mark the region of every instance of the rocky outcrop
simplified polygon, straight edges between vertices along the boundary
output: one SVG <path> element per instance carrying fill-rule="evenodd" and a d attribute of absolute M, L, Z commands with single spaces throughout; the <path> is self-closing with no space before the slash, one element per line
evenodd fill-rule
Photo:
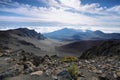
<path fill-rule="evenodd" d="M 42 40 L 47 39 L 40 33 L 38 33 L 34 30 L 30 30 L 26 28 L 20 28 L 13 30 L 9 30 L 6 32 L 11 33 L 15 35 L 17 35 L 22 37 L 26 37 L 35 38 L 39 40 Z"/>
<path fill-rule="evenodd" d="M 93 47 L 82 53 L 83 54 L 79 57 L 82 58 L 94 58 L 96 56 L 111 56 L 118 55 L 119 57 L 120 53 L 120 40 L 109 40 L 107 41 L 106 41 L 100 45 Z"/>
<path fill-rule="evenodd" d="M 7 77 L 13 77 L 19 75 L 21 72 L 22 74 L 23 69 L 24 71 L 24 66 L 19 64 L 14 65 L 13 67 L 11 67 L 6 71 L 0 74 L 0 80 L 1 80 Z"/>
<path fill-rule="evenodd" d="M 40 33 L 38 33 L 34 30 L 30 30 L 26 28 L 19 28 L 17 29 L 8 30 L 4 31 L 0 31 L 0 49 L 3 49 L 4 51 L 4 48 L 10 48 L 14 51 L 21 49 L 25 50 L 27 52 L 32 53 L 30 52 L 35 53 L 41 52 L 42 54 L 41 46 L 41 42 L 40 44 L 39 41 L 43 41 L 47 38 L 45 37 Z M 38 46 L 39 44 L 40 46 Z"/>

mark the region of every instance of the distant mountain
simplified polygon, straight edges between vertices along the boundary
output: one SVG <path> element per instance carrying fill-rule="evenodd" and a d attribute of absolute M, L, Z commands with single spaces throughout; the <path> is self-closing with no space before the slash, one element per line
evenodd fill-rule
<path fill-rule="evenodd" d="M 83 54 L 79 57 L 82 58 L 93 58 L 97 56 L 114 56 L 115 55 L 120 56 L 120 40 L 108 40 L 106 41 L 105 41 L 101 44 L 93 47 L 89 49 L 82 53 Z"/>
<path fill-rule="evenodd" d="M 50 38 L 60 40 L 67 40 L 65 39 L 69 40 L 73 37 L 71 36 L 79 32 L 83 32 L 80 30 L 71 29 L 67 28 L 63 28 L 63 29 L 52 32 L 48 33 L 45 33 L 44 36 Z"/>
<path fill-rule="evenodd" d="M 60 40 L 74 40 L 72 41 L 77 40 L 99 40 L 114 39 L 120 39 L 120 33 L 105 33 L 101 31 L 97 30 L 97 31 L 86 30 L 85 32 L 81 30 L 69 29 L 70 28 L 66 28 L 59 30 L 49 33 L 44 34 L 44 36 L 45 36 L 49 38 Z"/>

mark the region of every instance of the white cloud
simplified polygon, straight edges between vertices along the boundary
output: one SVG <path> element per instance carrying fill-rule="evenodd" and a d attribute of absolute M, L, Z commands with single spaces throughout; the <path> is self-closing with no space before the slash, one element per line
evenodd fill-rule
<path fill-rule="evenodd" d="M 80 0 L 58 0 L 62 3 L 60 4 L 66 7 L 69 7 L 77 9 L 79 9 L 81 1 L 80 3 Z"/>
<path fill-rule="evenodd" d="M 11 9 L 7 8 L 1 9 L 1 11 L 12 12 L 12 13 L 21 14 L 26 16 L 30 16 L 28 17 L 10 17 L 8 16 L 4 17 L 6 16 L 1 16 L 0 18 L 5 21 L 5 20 L 9 21 L 7 20 L 20 21 L 35 21 L 40 22 L 38 21 L 52 22 L 56 22 L 64 24 L 81 24 L 85 25 L 84 24 L 88 25 L 92 25 L 98 23 L 96 22 L 97 23 L 93 22 L 98 20 L 95 18 L 91 18 L 93 17 L 86 16 L 82 14 L 69 12 L 62 9 L 58 9 L 53 7 L 48 8 L 38 7 L 32 7 L 28 5 L 23 5 L 20 7 Z"/>
<path fill-rule="evenodd" d="M 18 14 L 23 15 L 24 17 L 18 16 L 0 16 L 0 21 L 5 21 L 28 22 L 55 22 L 63 24 L 76 25 L 84 25 L 91 26 L 89 25 L 98 26 L 119 26 L 120 24 L 119 25 L 120 18 L 120 14 L 111 14 L 114 13 L 120 13 L 120 6 L 116 6 L 109 8 L 106 9 L 106 8 L 100 6 L 100 4 L 96 3 L 82 5 L 81 1 L 79 0 L 59 0 L 59 2 L 56 0 L 43 0 L 44 2 L 49 4 L 50 7 L 49 8 L 43 7 L 39 7 L 33 6 L 26 4 L 21 4 L 17 2 L 12 3 L 14 4 L 7 3 L 10 5 L 15 6 L 15 8 L 0 8 L 0 11 L 3 11 Z M 94 16 L 94 15 L 95 14 L 102 14 L 105 16 Z M 88 13 L 93 14 L 93 15 L 93 16 L 86 15 L 83 13 Z M 74 10 L 72 11 L 74 12 L 66 11 L 70 9 Z M 73 11 L 78 11 L 82 13 L 75 12 Z M 26 17 L 24 16 L 28 16 Z"/>
<path fill-rule="evenodd" d="M 51 26 L 46 26 L 48 27 L 42 26 L 35 26 L 31 27 L 26 27 L 30 29 L 35 29 L 35 32 L 36 30 L 39 34 L 39 32 L 42 33 L 46 33 L 51 32 L 65 28 L 69 28 L 79 30 L 85 31 L 88 30 L 97 31 L 95 30 L 100 30 L 106 33 L 115 33 L 113 32 L 117 33 L 120 33 L 120 31 L 118 27 L 109 27 L 109 28 L 101 26 L 102 27 L 90 26 L 81 26 L 83 27 L 76 26 L 78 27 L 74 26 L 57 26 L 59 27 Z"/>
<path fill-rule="evenodd" d="M 15 17 L 11 16 L 13 17 L 9 16 L 0 16 L 0 21 L 6 21 L 19 22 L 40 22 L 45 21 L 43 19 L 31 18 L 27 17 L 29 18 L 25 17 Z"/>
<path fill-rule="evenodd" d="M 81 4 L 81 0 L 57 0 L 61 3 L 59 3 L 55 0 L 46 0 L 46 3 L 51 4 L 49 5 L 54 6 L 68 10 L 66 9 L 74 9 L 78 11 L 84 12 L 95 13 L 99 14 L 103 14 L 103 13 L 102 10 L 103 12 L 103 7 L 99 7 L 101 6 L 97 3 L 88 4 L 84 5 Z"/>
<path fill-rule="evenodd" d="M 80 10 L 79 8 L 80 11 L 89 13 L 94 14 L 104 14 L 103 11 L 103 7 L 99 7 L 101 6 L 97 3 L 95 3 L 91 4 L 81 5 Z"/>
<path fill-rule="evenodd" d="M 11 0 L 0 0 L 0 5 L 4 5 L 0 7 L 3 8 L 5 8 L 7 4 L 7 7 L 19 7 L 24 4 L 19 4 L 18 2 L 14 2 Z"/>
<path fill-rule="evenodd" d="M 111 7 L 112 8 L 101 7 L 99 3 L 95 3 L 82 5 L 82 4 L 81 0 L 57 0 L 59 1 L 55 0 L 45 0 L 46 2 L 47 3 L 54 7 L 58 7 L 66 10 L 70 9 L 74 9 L 78 11 L 80 11 L 84 13 L 85 12 L 93 14 L 98 14 L 109 15 L 113 12 L 119 13 L 120 15 L 120 5 Z"/>
<path fill-rule="evenodd" d="M 116 6 L 115 6 L 109 9 L 107 9 L 108 12 L 112 12 L 119 13 L 120 15 L 120 5 Z"/>
<path fill-rule="evenodd" d="M 46 33 L 55 31 L 63 28 L 64 27 L 55 27 L 51 26 L 47 27 L 43 26 L 37 26 L 36 28 L 32 27 L 33 28 L 29 27 L 27 28 L 31 29 L 35 29 L 35 32 L 36 30 L 39 34 L 39 32 L 42 33 Z"/>
<path fill-rule="evenodd" d="M 46 3 L 48 6 L 59 7 L 60 7 L 60 4 L 55 0 L 37 0 L 40 2 Z"/>
<path fill-rule="evenodd" d="M 111 27 L 107 28 L 109 27 L 99 26 L 56 26 L 58 27 L 54 26 L 20 26 L 20 28 L 23 28 L 33 29 L 39 33 L 46 33 L 51 32 L 65 28 L 69 28 L 79 30 L 85 31 L 88 30 L 97 31 L 95 30 L 100 30 L 106 33 L 120 33 L 120 31 L 119 27 Z M 6 30 L 19 28 L 18 26 L 16 27 L 17 26 L 11 27 L 0 26 L 0 30 Z"/>

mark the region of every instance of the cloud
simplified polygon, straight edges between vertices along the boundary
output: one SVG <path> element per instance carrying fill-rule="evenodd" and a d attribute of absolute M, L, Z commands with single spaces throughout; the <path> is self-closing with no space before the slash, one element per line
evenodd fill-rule
<path fill-rule="evenodd" d="M 62 6 L 68 7 L 76 9 L 79 9 L 80 5 L 81 2 L 78 0 L 59 0 Z"/>
<path fill-rule="evenodd" d="M 95 30 L 100 30 L 106 33 L 118 33 L 116 32 L 120 33 L 120 31 L 118 27 L 109 27 L 111 28 L 104 27 L 100 26 L 102 27 L 90 26 L 81 26 L 83 27 L 76 26 L 78 27 L 74 26 L 56 26 L 58 27 L 54 26 L 46 26 L 48 27 L 42 26 L 38 26 L 34 27 L 26 27 L 30 29 L 35 29 L 35 32 L 36 30 L 39 34 L 39 32 L 44 33 L 52 32 L 58 30 L 65 28 L 69 28 L 79 30 L 85 31 L 88 30 L 97 31 Z"/>
<path fill-rule="evenodd" d="M 44 1 L 50 5 L 50 6 L 57 7 L 67 10 L 70 9 L 72 9 L 83 12 L 93 13 L 96 14 L 94 13 L 101 14 L 103 14 L 101 12 L 103 9 L 103 7 L 99 7 L 101 6 L 97 3 L 88 4 L 82 5 L 81 0 L 57 0 L 59 1 L 55 0 L 46 0 Z"/>
<path fill-rule="evenodd" d="M 1 0 L 1 2 L 12 2 L 12 0 Z"/>
<path fill-rule="evenodd" d="M 115 6 L 109 9 L 106 10 L 109 12 L 111 12 L 120 14 L 120 5 L 116 5 L 118 6 Z"/>
<path fill-rule="evenodd" d="M 100 30 L 106 33 L 120 33 L 120 31 L 119 27 L 111 27 L 107 28 L 109 27 L 99 26 L 100 27 L 96 26 L 56 26 L 58 27 L 54 26 L 16 26 L 12 27 L 0 26 L 0 30 L 6 30 L 20 28 L 24 28 L 33 29 L 39 33 L 46 33 L 51 32 L 65 28 L 69 28 L 79 30 L 85 31 L 88 30 L 97 31 L 95 30 Z"/>
<path fill-rule="evenodd" d="M 11 0 L 0 0 L 0 6 L 1 8 L 10 7 L 16 7 L 20 6 L 18 2 L 14 2 Z M 1 5 L 2 5 L 2 6 L 1 7 Z"/>
<path fill-rule="evenodd" d="M 4 16 L 0 16 L 0 21 L 5 21 L 22 22 L 51 22 L 64 24 L 71 25 L 83 25 L 92 26 L 90 25 L 97 26 L 119 26 L 120 16 L 120 6 L 114 6 L 110 8 L 105 8 L 100 6 L 100 4 L 96 3 L 82 5 L 82 2 L 79 0 L 41 0 L 45 3 L 49 5 L 49 7 L 40 7 L 32 6 L 28 4 L 21 4 L 17 2 L 12 2 L 12 4 L 9 2 L 5 2 L 5 4 L 9 5 L 14 6 L 14 8 L 10 8 L 4 7 L 5 8 L 0 8 L 0 11 L 12 13 L 22 15 L 20 16 Z M 85 14 L 88 13 L 88 15 Z M 2 2 L 4 2 L 3 0 Z"/>
<path fill-rule="evenodd" d="M 52 22 L 56 22 L 64 24 L 84 24 L 82 25 L 87 24 L 91 25 L 96 24 L 93 22 L 98 20 L 95 18 L 90 17 L 82 14 L 74 13 L 68 11 L 64 11 L 66 10 L 59 8 L 61 9 L 58 9 L 54 7 L 47 8 L 43 7 L 38 7 L 27 5 L 21 5 L 20 7 L 16 8 L 9 9 L 9 8 L 0 9 L 2 11 L 4 11 L 14 13 L 24 15 L 29 17 L 10 17 L 8 16 L 4 17 L 6 16 L 1 16 L 0 18 L 5 21 L 5 20 L 9 21 L 7 20 L 20 21 L 35 21 L 40 22 L 38 21 Z"/>
<path fill-rule="evenodd" d="M 83 5 L 81 1 L 82 0 L 44 0 L 45 3 L 48 4 L 53 7 L 57 7 L 62 8 L 66 10 L 70 9 L 74 9 L 81 12 L 85 13 L 85 12 L 93 14 L 98 14 L 107 15 L 113 13 L 111 12 L 116 12 L 120 14 L 120 5 L 111 7 L 112 8 L 107 8 L 103 6 L 99 6 L 101 5 L 98 3 L 87 4 Z"/>
<path fill-rule="evenodd" d="M 60 7 L 60 5 L 58 1 L 54 0 L 37 0 L 40 2 L 45 3 L 47 6 L 52 7 L 50 6 L 55 7 Z"/>

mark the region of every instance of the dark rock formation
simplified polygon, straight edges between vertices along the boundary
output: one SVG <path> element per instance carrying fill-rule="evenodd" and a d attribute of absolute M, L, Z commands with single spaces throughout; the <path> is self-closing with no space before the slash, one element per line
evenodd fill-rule
<path fill-rule="evenodd" d="M 83 52 L 82 56 L 79 57 L 82 58 L 91 58 L 97 56 L 109 56 L 120 55 L 120 40 L 109 40 L 102 43 L 102 44 L 91 48 L 84 52 Z"/>

